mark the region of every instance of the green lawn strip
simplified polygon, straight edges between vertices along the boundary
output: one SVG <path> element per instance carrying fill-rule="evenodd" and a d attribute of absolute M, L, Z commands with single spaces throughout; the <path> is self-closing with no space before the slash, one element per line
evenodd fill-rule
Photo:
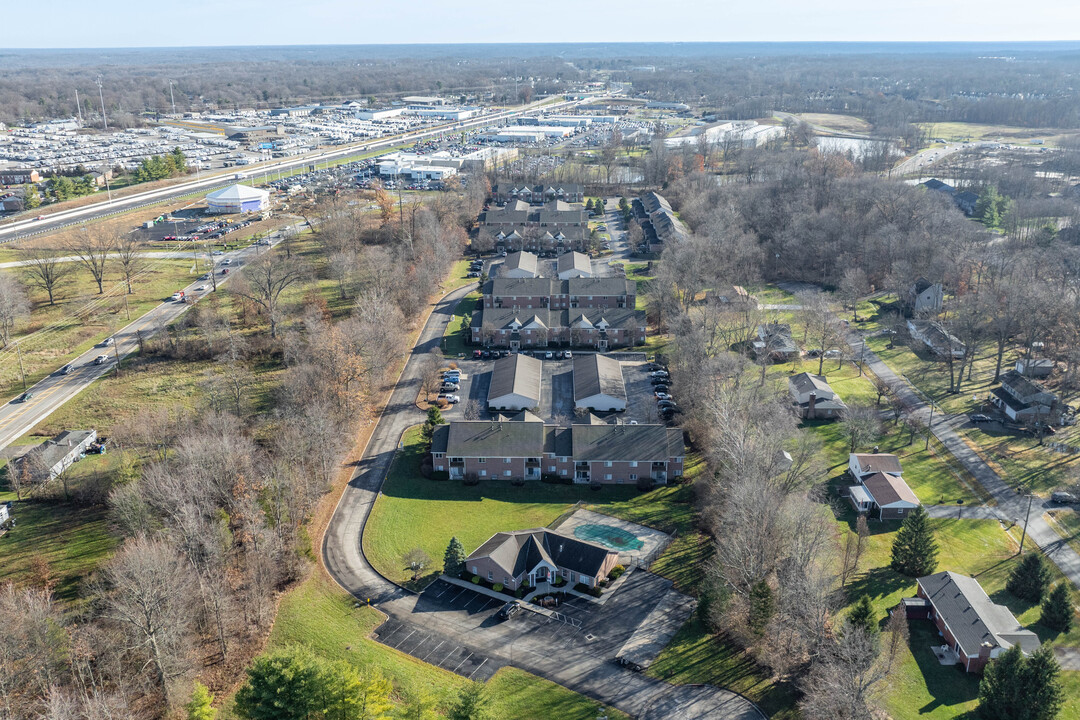
<path fill-rule="evenodd" d="M 429 480 L 420 476 L 419 466 L 425 452 L 418 427 L 405 433 L 403 447 L 395 458 L 365 527 L 363 542 L 365 555 L 380 573 L 392 580 L 410 587 L 424 586 L 441 572 L 443 554 L 451 537 L 456 535 L 469 553 L 497 532 L 546 526 L 579 500 L 603 505 L 609 502 L 624 501 L 638 492 L 635 487 L 606 486 L 598 492 L 582 486 L 530 482 L 518 488 L 505 481 L 483 481 L 477 486 L 466 486 L 460 481 Z M 403 555 L 414 548 L 422 548 L 434 561 L 417 583 L 410 582 L 411 572 L 404 567 Z"/>
<path fill-rule="evenodd" d="M 1080 464 L 1080 456 L 1060 453 L 1052 450 L 1046 444 L 1039 446 L 1035 438 L 1018 436 L 1005 432 L 996 431 L 985 426 L 962 428 L 957 431 L 979 455 L 1002 475 L 1011 486 L 1016 487 L 1023 485 L 1029 486 L 1038 494 L 1045 496 L 1062 485 L 1072 481 Z M 1057 438 L 1049 438 L 1044 443 L 1057 442 Z"/>
<path fill-rule="evenodd" d="M 772 682 L 769 676 L 746 653 L 711 633 L 697 613 L 683 626 L 647 670 L 648 675 L 676 684 L 710 684 L 739 692 L 754 702 L 773 720 L 794 720 L 800 716 L 794 706 L 798 695 L 792 686 Z"/>
<path fill-rule="evenodd" d="M 750 294 L 755 296 L 760 304 L 765 305 L 798 304 L 798 298 L 793 294 L 774 285 L 756 285 L 746 288 Z"/>
<path fill-rule="evenodd" d="M 444 711 L 456 691 L 467 682 L 464 678 L 380 644 L 368 636 L 384 620 L 380 612 L 365 606 L 354 608 L 355 599 L 321 574 L 315 574 L 293 589 L 282 600 L 267 646 L 271 650 L 293 644 L 304 645 L 323 658 L 330 660 L 345 660 L 365 670 L 376 669 L 394 684 L 394 700 L 400 701 L 406 688 L 420 687 L 438 697 Z M 503 668 L 487 683 L 489 690 L 489 706 L 495 717 L 543 720 L 550 718 L 567 718 L 573 720 L 594 720 L 601 705 L 567 689 L 515 668 Z M 220 720 L 229 720 L 235 716 L 231 711 L 231 698 L 226 698 Z M 610 718 L 622 718 L 626 716 L 610 708 L 605 708 Z"/>
<path fill-rule="evenodd" d="M 0 502 L 12 501 L 16 526 L 0 538 L 0 584 L 11 581 L 19 585 L 29 580 L 32 574 L 31 560 L 37 556 L 47 561 L 56 584 L 53 590 L 55 597 L 65 605 L 72 605 L 78 598 L 82 581 L 111 555 L 118 541 L 110 532 L 106 509 L 102 506 L 86 507 L 60 502 L 16 501 L 14 492 L 0 492 Z M 105 459 L 98 456 L 83 461 L 76 466 L 79 470 Z"/>
<path fill-rule="evenodd" d="M 465 296 L 457 305 L 444 333 L 443 348 L 444 355 L 452 357 L 469 353 L 468 341 L 470 336 L 471 317 L 482 297 L 478 290 Z"/>
<path fill-rule="evenodd" d="M 470 272 L 470 259 L 464 259 L 455 262 L 449 274 L 442 284 L 442 288 L 444 292 L 449 292 L 465 285 L 478 283 L 478 278 L 469 278 L 465 276 Z"/>

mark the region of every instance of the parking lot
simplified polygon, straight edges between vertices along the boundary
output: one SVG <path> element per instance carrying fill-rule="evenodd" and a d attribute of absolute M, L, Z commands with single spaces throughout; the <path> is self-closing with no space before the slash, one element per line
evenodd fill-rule
<path fill-rule="evenodd" d="M 548 616 L 526 608 L 508 620 L 499 620 L 495 613 L 512 598 L 499 599 L 440 580 L 429 586 L 422 594 L 393 601 L 383 606 L 391 619 L 377 629 L 375 637 L 382 643 L 430 663 L 475 680 L 486 680 L 500 667 L 515 660 L 526 663 L 530 657 L 546 657 L 554 653 L 584 653 L 599 660 L 611 661 L 660 600 L 671 590 L 672 582 L 639 569 L 633 572 L 603 606 L 583 598 L 569 597 Z"/>
<path fill-rule="evenodd" d="M 562 358 L 543 361 L 540 401 L 536 414 L 546 422 L 557 422 L 568 424 L 574 417 L 573 360 Z M 614 414 L 623 422 L 654 423 L 662 422 L 658 411 L 649 369 L 642 353 L 619 353 L 627 396 L 627 412 Z M 479 360 L 467 359 L 456 361 L 461 373 L 460 389 L 454 393 L 461 398 L 461 402 L 442 412 L 448 420 L 459 420 L 464 418 L 465 406 L 472 400 L 479 406 L 479 419 L 490 419 L 494 416 L 487 409 L 487 397 L 494 360 Z"/>

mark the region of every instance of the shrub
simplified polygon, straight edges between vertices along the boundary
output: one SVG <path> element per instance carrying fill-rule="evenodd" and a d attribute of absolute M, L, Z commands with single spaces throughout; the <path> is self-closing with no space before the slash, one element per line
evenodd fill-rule
<path fill-rule="evenodd" d="M 654 489 L 654 484 L 652 479 L 648 477 L 640 477 L 637 481 L 637 489 L 641 491 L 648 491 Z"/>
<path fill-rule="evenodd" d="M 492 587 L 492 591 L 493 590 L 497 592 L 501 592 L 504 588 L 503 584 L 499 583 L 495 583 Z"/>
<path fill-rule="evenodd" d="M 546 473 L 548 474 L 542 474 L 541 478 L 541 482 L 552 484 L 556 484 L 569 485 L 573 484 L 572 478 L 568 477 L 564 477 L 554 474 Z"/>
<path fill-rule="evenodd" d="M 481 579 L 478 575 L 473 575 L 470 581 L 474 584 L 479 584 L 481 580 Z"/>
<path fill-rule="evenodd" d="M 468 486 L 474 486 L 478 485 L 480 481 L 479 476 L 475 473 L 469 473 L 465 475 L 463 481 L 463 485 Z"/>
<path fill-rule="evenodd" d="M 577 592 L 586 593 L 590 591 L 590 587 L 588 585 L 578 582 L 580 583 L 575 584 L 574 588 Z"/>
<path fill-rule="evenodd" d="M 601 597 L 603 591 L 599 586 L 588 589 L 589 594 L 597 598 Z"/>
<path fill-rule="evenodd" d="M 458 364 L 455 362 L 450 362 L 448 366 L 450 368 L 449 369 L 453 370 L 458 369 Z"/>
<path fill-rule="evenodd" d="M 558 575 L 552 583 L 553 587 L 560 587 L 564 586 L 567 582 L 566 578 L 559 576 Z"/>
<path fill-rule="evenodd" d="M 524 593 L 523 589 L 519 587 L 514 593 L 515 597 L 519 599 L 523 597 Z"/>
<path fill-rule="evenodd" d="M 602 484 L 597 481 L 591 481 L 590 484 L 590 490 L 594 491 L 598 491 L 602 489 Z"/>
<path fill-rule="evenodd" d="M 521 487 L 525 485 L 525 481 L 524 478 L 516 477 L 511 479 L 510 484 L 516 487 Z"/>
<path fill-rule="evenodd" d="M 428 479 L 432 477 L 433 470 L 433 466 L 430 462 L 426 462 L 426 461 L 421 464 L 420 469 L 420 473 L 423 478 Z"/>
<path fill-rule="evenodd" d="M 615 565 L 609 573 L 608 577 L 613 581 L 619 578 L 623 574 L 625 573 L 626 569 L 623 565 Z"/>
<path fill-rule="evenodd" d="M 428 476 L 430 480 L 439 481 L 447 481 L 450 479 L 448 471 L 431 471 L 430 475 Z"/>

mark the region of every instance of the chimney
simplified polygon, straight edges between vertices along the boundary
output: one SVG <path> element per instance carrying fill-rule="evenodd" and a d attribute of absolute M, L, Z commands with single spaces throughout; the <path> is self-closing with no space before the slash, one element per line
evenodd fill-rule
<path fill-rule="evenodd" d="M 876 454 L 880 453 L 880 446 L 876 445 L 873 448 L 873 453 Z"/>
<path fill-rule="evenodd" d="M 807 419 L 814 419 L 816 416 L 816 406 L 817 396 L 816 392 L 810 392 L 808 400 Z"/>

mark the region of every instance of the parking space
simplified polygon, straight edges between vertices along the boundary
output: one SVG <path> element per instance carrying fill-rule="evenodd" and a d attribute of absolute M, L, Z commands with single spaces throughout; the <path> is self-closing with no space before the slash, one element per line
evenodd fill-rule
<path fill-rule="evenodd" d="M 477 681 L 487 681 L 502 664 L 493 661 L 487 656 L 461 644 L 447 635 L 428 630 L 422 626 L 391 618 L 376 630 L 375 637 L 380 643 L 401 651 L 423 661 Z"/>
<path fill-rule="evenodd" d="M 627 421 L 633 420 L 642 423 L 656 423 L 661 422 L 653 386 L 651 382 L 649 365 L 641 361 L 628 362 L 623 360 L 622 367 L 625 387 L 627 394 L 627 409 L 625 416 Z"/>

